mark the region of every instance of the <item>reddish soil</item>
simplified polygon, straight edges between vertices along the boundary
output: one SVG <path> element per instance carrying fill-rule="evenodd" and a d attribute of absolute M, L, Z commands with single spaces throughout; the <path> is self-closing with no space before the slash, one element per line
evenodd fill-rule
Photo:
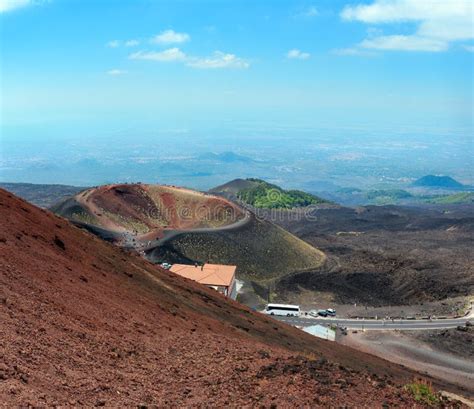
<path fill-rule="evenodd" d="M 216 292 L 156 267 L 136 255 L 127 253 L 74 226 L 49 212 L 35 207 L 0 189 L 0 318 L 1 326 L 0 349 L 0 402 L 7 406 L 46 406 L 57 405 L 116 406 L 156 405 L 177 407 L 192 406 L 332 407 L 345 405 L 361 407 L 413 407 L 417 405 L 402 386 L 418 375 L 410 370 L 383 360 L 330 342 L 319 340 L 294 328 L 276 322 L 220 295 Z M 438 387 L 450 387 L 433 380 Z"/>
<path fill-rule="evenodd" d="M 186 189 L 159 185 L 131 184 L 121 184 L 117 185 L 107 185 L 89 189 L 66 201 L 73 201 L 81 207 L 87 213 L 93 215 L 97 226 L 116 232 L 146 233 L 148 238 L 150 233 L 159 237 L 165 229 L 180 230 L 207 227 L 215 227 L 229 225 L 244 217 L 242 209 L 226 199 Z M 68 213 L 67 206 L 59 214 L 74 220 L 74 215 Z M 139 225 L 142 231 L 135 231 Z"/>
<path fill-rule="evenodd" d="M 117 186 L 108 186 L 104 189 L 100 188 L 90 195 L 90 199 L 96 206 L 113 214 L 117 214 L 124 218 L 138 221 L 142 221 L 145 215 L 148 217 L 159 217 L 159 210 L 156 205 L 139 185 L 121 185 Z"/>
<path fill-rule="evenodd" d="M 174 209 L 176 206 L 176 202 L 175 195 L 171 193 L 165 192 L 160 195 L 161 199 L 164 207 L 168 209 Z M 174 226 L 178 224 L 177 214 L 174 211 L 170 216 L 170 224 Z"/>

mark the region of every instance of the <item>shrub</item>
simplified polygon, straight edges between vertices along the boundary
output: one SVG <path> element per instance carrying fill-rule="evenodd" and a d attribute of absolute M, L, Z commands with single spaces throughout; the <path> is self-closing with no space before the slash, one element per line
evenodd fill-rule
<path fill-rule="evenodd" d="M 303 207 L 316 204 L 324 203 L 328 203 L 327 201 L 311 194 L 297 190 L 285 190 L 277 186 L 258 179 L 248 179 L 248 180 L 256 183 L 255 186 L 241 190 L 238 194 L 239 199 L 257 208 L 280 209 L 289 209 L 297 207 Z"/>
<path fill-rule="evenodd" d="M 438 395 L 433 389 L 430 383 L 426 381 L 422 380 L 417 380 L 412 383 L 405 386 L 405 389 L 409 391 L 413 396 L 416 401 L 433 406 L 439 404 L 440 400 Z"/>

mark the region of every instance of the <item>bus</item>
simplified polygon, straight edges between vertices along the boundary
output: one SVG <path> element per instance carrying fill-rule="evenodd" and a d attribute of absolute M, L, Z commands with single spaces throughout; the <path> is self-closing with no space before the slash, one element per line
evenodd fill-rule
<path fill-rule="evenodd" d="M 273 315 L 286 316 L 291 317 L 289 316 L 294 316 L 298 317 L 300 314 L 300 307 L 297 305 L 275 304 L 268 304 L 265 309 L 264 312 L 266 314 Z"/>

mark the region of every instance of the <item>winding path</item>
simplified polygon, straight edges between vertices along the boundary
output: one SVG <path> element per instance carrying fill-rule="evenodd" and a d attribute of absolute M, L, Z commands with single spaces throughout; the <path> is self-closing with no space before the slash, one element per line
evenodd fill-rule
<path fill-rule="evenodd" d="M 169 241 L 179 236 L 184 234 L 195 233 L 212 233 L 226 231 L 234 231 L 244 227 L 249 223 L 252 217 L 251 213 L 249 211 L 245 211 L 243 218 L 231 224 L 219 227 L 193 228 L 195 229 L 181 229 L 179 230 L 175 229 L 165 230 L 162 238 L 155 240 L 150 241 L 147 245 L 137 246 L 137 249 L 145 252 L 151 250 L 155 248 L 163 245 Z"/>

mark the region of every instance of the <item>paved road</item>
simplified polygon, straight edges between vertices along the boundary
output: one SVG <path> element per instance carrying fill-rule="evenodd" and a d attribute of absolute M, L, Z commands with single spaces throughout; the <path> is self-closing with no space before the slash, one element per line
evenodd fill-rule
<path fill-rule="evenodd" d="M 445 329 L 454 328 L 465 325 L 467 321 L 473 321 L 472 316 L 470 315 L 465 317 L 456 319 L 443 319 L 421 320 L 393 320 L 356 319 L 334 318 L 321 318 L 299 317 L 286 317 L 274 316 L 274 318 L 291 325 L 305 327 L 318 324 L 329 325 L 333 324 L 350 329 L 371 330 L 422 330 Z"/>

